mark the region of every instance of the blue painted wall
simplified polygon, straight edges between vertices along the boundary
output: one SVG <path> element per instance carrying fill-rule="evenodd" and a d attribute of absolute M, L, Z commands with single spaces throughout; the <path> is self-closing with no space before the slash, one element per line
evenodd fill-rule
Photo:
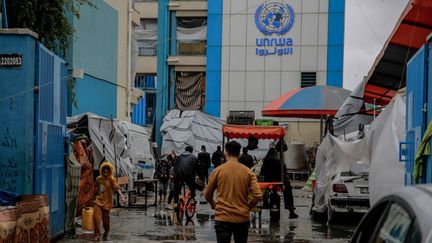
<path fill-rule="evenodd" d="M 147 111 L 146 102 L 146 93 L 144 93 L 144 97 L 140 98 L 139 99 L 138 104 L 134 104 L 133 106 L 133 110 L 132 117 L 131 116 L 132 123 L 143 126 L 147 125 L 146 124 L 146 115 Z"/>
<path fill-rule="evenodd" d="M 0 34 L 0 53 L 15 53 L 22 54 L 23 64 L 21 69 L 0 69 L 0 115 L 1 119 L 0 126 L 0 189 L 21 193 L 29 194 L 33 193 L 34 152 L 35 97 L 33 89 L 35 84 L 36 74 L 35 56 L 36 54 L 36 41 L 33 37 L 26 35 L 10 35 Z"/>
<path fill-rule="evenodd" d="M 432 97 L 430 94 L 432 91 L 432 79 L 431 72 L 432 68 L 430 60 L 430 56 L 432 53 L 430 43 L 422 46 L 410 60 L 407 65 L 406 84 L 407 101 L 406 105 L 407 109 L 406 124 L 407 133 L 406 140 L 408 146 L 406 166 L 405 182 L 408 186 L 414 184 L 413 175 L 416 154 L 427 127 L 432 119 L 432 109 L 428 104 L 426 113 L 424 110 L 425 105 L 432 101 Z M 432 157 L 429 156 L 423 166 L 423 173 L 421 176 L 419 183 L 432 183 Z"/>
<path fill-rule="evenodd" d="M 221 0 L 219 1 L 208 1 L 208 21 L 207 44 L 207 68 L 206 91 L 206 98 L 205 111 L 209 114 L 218 117 L 220 116 L 221 96 L 221 67 L 222 45 L 222 27 L 223 5 L 223 1 Z"/>
<path fill-rule="evenodd" d="M 328 30 L 328 45 L 327 68 L 327 85 L 339 87 L 343 87 L 343 67 L 344 33 L 344 28 L 345 22 L 344 20 L 345 0 L 329 0 Z"/>
<path fill-rule="evenodd" d="M 159 40 L 157 48 L 158 48 L 157 59 L 157 77 L 158 83 L 157 88 L 156 107 L 155 122 L 156 140 L 159 149 L 162 143 L 162 139 L 160 131 L 160 126 L 161 128 L 163 118 L 168 109 L 169 101 L 168 85 L 169 71 L 167 59 L 169 53 L 169 49 L 170 43 L 169 38 L 170 14 L 168 8 L 169 0 L 158 0 L 158 40 Z"/>
<path fill-rule="evenodd" d="M 75 91 L 78 108 L 68 103 L 68 115 L 76 115 L 85 112 L 92 112 L 110 118 L 111 116 L 115 118 L 117 113 L 117 84 L 118 20 L 118 12 L 102 0 L 95 0 L 96 8 L 85 6 L 80 7 L 80 18 L 72 17 L 69 18 L 73 25 L 76 31 L 70 47 L 66 54 L 66 60 L 70 64 L 70 68 L 80 68 L 84 70 L 85 76 L 83 80 L 75 79 Z"/>
<path fill-rule="evenodd" d="M 116 117 L 117 95 L 117 89 L 116 85 L 105 80 L 96 78 L 96 77 L 85 74 L 83 79 L 75 79 L 75 86 L 74 90 L 77 96 L 77 107 L 70 105 L 72 115 L 80 114 L 86 112 L 90 112 L 109 118 L 113 117 L 114 118 Z"/>

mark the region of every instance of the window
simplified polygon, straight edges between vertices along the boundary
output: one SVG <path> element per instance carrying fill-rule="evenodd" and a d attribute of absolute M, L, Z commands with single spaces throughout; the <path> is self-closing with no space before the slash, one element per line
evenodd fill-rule
<path fill-rule="evenodd" d="M 157 54 L 157 34 L 158 26 L 157 19 L 141 19 L 140 21 L 140 25 L 136 27 L 135 28 L 135 34 L 137 42 L 138 50 L 138 55 L 141 56 L 156 56 Z"/>
<path fill-rule="evenodd" d="M 386 218 L 385 217 L 384 223 L 382 227 L 379 231 L 375 242 L 383 242 L 400 243 L 405 242 L 408 235 L 408 232 L 412 222 L 412 218 L 409 216 L 408 212 L 399 205 L 395 203 L 391 205 Z"/>
<path fill-rule="evenodd" d="M 178 55 L 186 55 L 191 56 L 202 55 L 206 55 L 206 51 L 207 43 L 206 39 L 207 37 L 207 19 L 205 18 L 193 17 L 195 18 L 187 17 L 189 18 L 184 17 L 182 18 L 177 18 L 177 27 L 176 31 L 177 39 L 177 49 Z"/>
<path fill-rule="evenodd" d="M 316 72 L 302 72 L 301 75 L 301 88 L 313 86 L 317 85 L 316 84 Z"/>
<path fill-rule="evenodd" d="M 155 114 L 156 98 L 156 94 L 154 93 L 146 93 L 145 97 L 146 99 L 146 124 L 153 124 L 154 114 Z"/>
<path fill-rule="evenodd" d="M 140 19 L 140 25 L 135 27 L 135 30 L 139 30 L 156 31 L 157 33 L 158 27 L 157 19 Z"/>
<path fill-rule="evenodd" d="M 138 50 L 138 56 L 156 56 L 157 54 L 157 40 L 150 40 L 140 39 L 142 40 L 137 40 Z"/>
<path fill-rule="evenodd" d="M 371 239 L 373 236 L 375 229 L 378 225 L 386 210 L 388 203 L 389 202 L 385 201 L 376 206 L 369 212 L 367 214 L 363 220 L 361 222 L 353 236 L 352 242 L 355 243 L 372 242 Z"/>
<path fill-rule="evenodd" d="M 135 79 L 135 87 L 144 90 L 153 90 L 157 88 L 157 78 L 156 74 L 149 74 L 137 73 Z"/>

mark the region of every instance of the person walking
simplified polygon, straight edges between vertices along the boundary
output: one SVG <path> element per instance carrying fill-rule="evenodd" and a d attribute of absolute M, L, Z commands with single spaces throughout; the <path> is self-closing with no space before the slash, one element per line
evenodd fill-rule
<path fill-rule="evenodd" d="M 254 164 L 254 160 L 252 156 L 248 154 L 248 149 L 245 147 L 243 147 L 243 152 L 239 159 L 239 162 L 248 167 L 248 168 L 252 168 Z"/>
<path fill-rule="evenodd" d="M 193 155 L 193 146 L 188 145 L 183 153 L 176 158 L 174 169 L 174 182 L 175 188 L 174 199 L 174 203 L 178 205 L 179 197 L 183 184 L 186 183 L 191 191 L 191 198 L 195 198 L 195 182 L 199 176 L 200 172 L 199 167 L 196 156 Z"/>
<path fill-rule="evenodd" d="M 166 208 L 170 210 L 174 209 L 173 208 L 171 204 L 174 198 L 175 192 L 175 184 L 174 180 L 175 176 L 174 168 L 174 164 L 173 164 L 170 170 L 170 175 L 168 183 L 169 191 L 168 199 L 168 203 Z"/>
<path fill-rule="evenodd" d="M 221 149 L 221 146 L 217 146 L 217 150 L 212 154 L 212 162 L 214 166 L 214 170 L 215 169 L 222 164 L 223 156 L 224 155 Z"/>
<path fill-rule="evenodd" d="M 99 170 L 100 174 L 96 179 L 95 184 L 95 189 L 94 193 L 95 197 L 93 204 L 93 208 L 94 212 L 93 216 L 94 218 L 94 231 L 96 239 L 94 240 L 99 241 L 100 237 L 100 224 L 102 220 L 104 230 L 103 239 L 104 241 L 108 240 L 108 236 L 110 231 L 110 213 L 113 206 L 113 193 L 117 192 L 120 195 L 122 204 L 126 203 L 126 199 L 122 192 L 117 180 L 114 176 L 115 172 L 114 166 L 109 162 L 103 162 L 100 166 Z"/>
<path fill-rule="evenodd" d="M 225 146 L 225 152 L 226 162 L 218 167 L 210 174 L 205 196 L 212 209 L 215 209 L 215 229 L 218 243 L 229 243 L 233 234 L 235 243 L 243 243 L 247 242 L 248 236 L 250 210 L 255 206 L 262 197 L 262 193 L 259 187 L 256 176 L 250 169 L 240 164 L 238 160 L 240 153 L 241 145 L 235 141 L 228 141 Z M 216 196 L 216 200 L 213 199 L 215 190 L 217 190 Z"/>
<path fill-rule="evenodd" d="M 298 216 L 295 212 L 294 201 L 291 187 L 287 170 L 285 163 L 282 162 L 278 156 L 278 153 L 276 149 L 272 147 L 269 150 L 263 161 L 263 164 L 260 173 L 260 175 L 264 177 L 264 182 L 279 182 L 283 179 L 284 188 L 283 195 L 284 199 L 284 203 L 285 209 L 288 209 L 290 213 L 288 218 L 293 219 L 298 218 Z"/>
<path fill-rule="evenodd" d="M 201 151 L 198 155 L 198 161 L 201 173 L 200 177 L 201 177 L 204 182 L 207 183 L 208 179 L 208 171 L 211 165 L 211 162 L 210 155 L 206 150 L 206 148 L 203 144 L 201 147 Z"/>
<path fill-rule="evenodd" d="M 165 206 L 166 197 L 167 193 L 168 186 L 168 182 L 170 178 L 170 172 L 171 166 L 166 155 L 160 160 L 156 169 L 156 174 L 159 181 L 159 196 L 160 198 L 159 203 L 160 205 Z"/>

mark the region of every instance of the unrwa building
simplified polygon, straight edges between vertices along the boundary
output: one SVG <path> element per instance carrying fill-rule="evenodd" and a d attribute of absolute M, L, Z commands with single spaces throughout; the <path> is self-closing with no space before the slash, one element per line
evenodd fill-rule
<path fill-rule="evenodd" d="M 280 1 L 248 0 L 180 1 L 159 0 L 158 15 L 157 78 L 158 82 L 156 116 L 156 131 L 158 131 L 164 114 L 171 109 L 198 109 L 223 119 L 227 118 L 229 111 L 236 110 L 253 110 L 256 118 L 261 118 L 261 111 L 267 104 L 285 93 L 298 88 L 316 85 L 329 85 L 339 87 L 343 87 L 344 12 L 345 0 L 284 0 Z"/>

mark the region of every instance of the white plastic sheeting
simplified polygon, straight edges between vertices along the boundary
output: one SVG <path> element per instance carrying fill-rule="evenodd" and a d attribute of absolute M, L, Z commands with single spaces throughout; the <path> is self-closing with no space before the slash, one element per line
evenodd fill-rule
<path fill-rule="evenodd" d="M 160 130 L 163 136 L 162 148 L 161 149 L 162 154 L 170 153 L 173 149 L 177 153 L 182 153 L 187 145 L 190 145 L 194 147 L 195 152 L 200 151 L 201 146 L 205 145 L 207 149 L 207 152 L 212 153 L 216 150 L 218 145 L 222 147 L 222 129 L 223 121 L 220 119 L 199 111 L 192 110 L 188 111 L 172 110 L 164 117 Z"/>
<path fill-rule="evenodd" d="M 362 114 L 359 113 L 363 110 L 364 114 L 365 104 L 363 99 L 364 97 L 364 93 L 366 82 L 364 79 L 352 92 L 350 96 L 345 101 L 338 111 L 333 121 L 334 125 L 334 131 L 335 135 L 347 134 L 358 130 L 359 124 L 368 125 L 373 120 L 373 116 Z"/>
<path fill-rule="evenodd" d="M 335 137 L 328 134 L 323 140 L 317 151 L 315 172 L 317 176 L 317 179 L 315 191 L 314 210 L 320 212 L 324 212 L 332 180 L 337 180 L 341 171 L 350 171 L 351 167 L 358 162 L 361 162 L 368 165 L 370 164 L 370 159 L 367 138 L 364 138 L 360 140 L 348 141 L 344 140 L 343 136 Z M 348 137 L 355 137 L 356 133 L 352 134 L 349 134 Z"/>
<path fill-rule="evenodd" d="M 207 38 L 207 26 L 202 26 L 198 27 L 192 28 L 187 28 L 177 27 L 177 32 L 176 30 L 177 35 L 177 39 L 179 42 L 188 43 L 189 43 L 206 40 Z"/>
<path fill-rule="evenodd" d="M 392 193 L 398 187 L 404 186 L 405 170 L 405 164 L 400 162 L 399 161 L 399 143 L 404 140 L 406 131 L 405 128 L 406 104 L 404 98 L 398 95 L 391 104 L 386 107 L 385 111 L 381 113 L 371 125 L 371 131 L 368 135 L 373 137 L 372 142 L 372 151 L 370 172 L 369 179 L 369 188 L 371 205 L 375 204 L 378 200 L 387 195 Z"/>
<path fill-rule="evenodd" d="M 332 180 L 336 180 L 341 171 L 349 171 L 354 164 L 360 161 L 366 164 L 370 165 L 369 184 L 371 206 L 372 205 L 386 195 L 390 194 L 394 189 L 404 185 L 404 175 L 405 171 L 404 164 L 399 162 L 399 142 L 405 137 L 405 101 L 401 96 L 397 96 L 386 108 L 372 123 L 367 129 L 365 138 L 358 140 L 356 131 L 345 136 L 336 137 L 329 135 L 326 136 L 319 147 L 317 152 L 315 173 L 317 174 L 317 178 L 314 205 L 315 204 L 314 210 L 322 213 L 325 209 Z"/>
<path fill-rule="evenodd" d="M 90 113 L 86 113 L 68 119 L 68 124 L 73 123 L 77 123 L 87 116 L 88 120 L 88 132 L 90 136 L 91 144 L 93 149 L 94 165 L 97 170 L 101 162 L 108 161 L 115 165 L 117 172 L 117 176 L 127 176 L 132 179 L 132 174 L 136 164 L 139 162 L 145 162 L 146 166 L 150 170 L 149 175 L 154 170 L 155 164 L 154 158 L 151 152 L 151 148 L 150 137 L 145 128 L 123 121 L 107 119 Z"/>
<path fill-rule="evenodd" d="M 137 40 L 157 40 L 158 33 L 157 30 L 135 30 L 135 31 L 134 35 Z"/>

